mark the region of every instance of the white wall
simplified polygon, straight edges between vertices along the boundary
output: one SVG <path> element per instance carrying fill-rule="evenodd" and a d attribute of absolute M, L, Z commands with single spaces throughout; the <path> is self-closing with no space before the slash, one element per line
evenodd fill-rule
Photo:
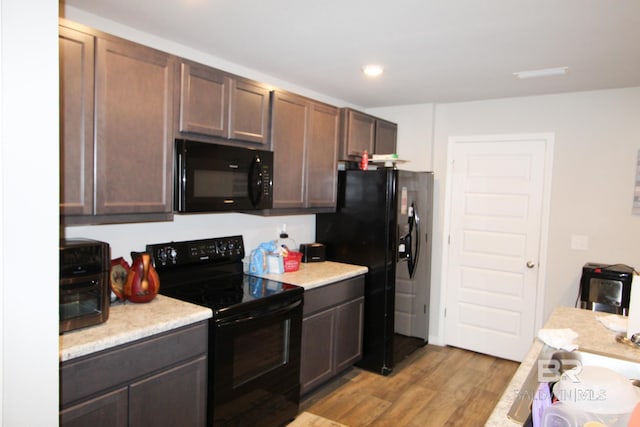
<path fill-rule="evenodd" d="M 112 258 L 123 257 L 131 263 L 130 251 L 143 251 L 146 244 L 175 241 L 239 235 L 243 236 L 247 258 L 252 249 L 256 248 L 260 243 L 277 239 L 284 223 L 289 236 L 296 244 L 315 242 L 315 215 L 266 217 L 244 214 L 224 213 L 217 214 L 176 215 L 173 222 L 163 222 L 109 225 L 81 226 L 66 227 L 64 231 L 65 237 L 85 237 L 110 242 L 112 253 Z"/>
<path fill-rule="evenodd" d="M 433 171 L 433 137 L 435 104 L 420 104 L 415 105 L 375 108 L 366 110 L 371 114 L 399 124 L 398 129 L 398 136 L 397 153 L 399 158 L 409 162 L 398 166 L 402 169 L 416 171 Z"/>
<path fill-rule="evenodd" d="M 0 426 L 55 426 L 58 421 L 58 164 L 58 11 L 56 3 L 33 0 L 3 0 L 0 10 L 0 93 L 2 102 L 0 116 L 1 153 L 0 158 L 0 240 L 0 348 Z"/>
<path fill-rule="evenodd" d="M 582 266 L 587 262 L 622 263 L 640 268 L 640 216 L 631 215 L 635 170 L 640 141 L 640 88 L 635 88 L 437 105 L 435 117 L 434 164 L 436 187 L 443 189 L 437 194 L 434 227 L 436 244 L 443 241 L 443 206 L 447 168 L 447 145 L 449 136 L 519 133 L 555 133 L 555 139 L 548 248 L 548 257 L 545 261 L 547 273 L 543 312 L 543 322 L 557 305 L 573 306 L 577 295 Z M 588 237 L 589 247 L 586 251 L 570 249 L 571 235 L 583 235 Z M 434 247 L 434 283 L 440 283 L 442 258 L 440 249 Z M 434 340 L 442 339 L 442 317 L 431 318 L 431 330 Z M 436 285 L 432 298 L 432 309 L 440 308 L 444 299 Z"/>

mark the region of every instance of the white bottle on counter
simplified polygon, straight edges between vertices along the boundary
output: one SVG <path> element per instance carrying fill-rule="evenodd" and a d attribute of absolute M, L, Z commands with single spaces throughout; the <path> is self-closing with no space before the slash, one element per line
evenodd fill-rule
<path fill-rule="evenodd" d="M 280 231 L 279 237 L 276 241 L 277 246 L 279 250 L 285 249 L 287 251 L 299 251 L 294 240 L 290 238 L 286 230 L 286 224 L 282 224 L 281 233 Z"/>
<path fill-rule="evenodd" d="M 634 273 L 631 286 L 629 309 L 628 319 L 627 336 L 628 339 L 631 339 L 631 336 L 636 333 L 640 333 L 640 275 Z"/>

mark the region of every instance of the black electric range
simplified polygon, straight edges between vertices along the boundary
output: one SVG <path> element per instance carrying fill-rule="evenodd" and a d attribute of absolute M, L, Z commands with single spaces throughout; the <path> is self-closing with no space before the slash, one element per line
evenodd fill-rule
<path fill-rule="evenodd" d="M 300 396 L 300 365 L 303 287 L 244 274 L 242 258 L 246 255 L 242 236 L 226 237 L 146 245 L 146 250 L 151 256 L 160 280 L 160 294 L 211 308 L 213 312 L 209 327 L 207 422 L 209 426 L 228 426 L 247 425 L 267 427 L 285 425 L 297 416 Z"/>

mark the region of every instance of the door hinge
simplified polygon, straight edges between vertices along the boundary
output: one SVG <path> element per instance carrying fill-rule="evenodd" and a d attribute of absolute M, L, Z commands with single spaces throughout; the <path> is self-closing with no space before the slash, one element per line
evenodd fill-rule
<path fill-rule="evenodd" d="M 444 316 L 446 319 L 447 313 L 447 309 L 445 306 L 444 312 Z"/>
<path fill-rule="evenodd" d="M 425 315 L 427 313 L 427 309 L 426 305 L 427 304 L 423 305 L 423 311 Z"/>
<path fill-rule="evenodd" d="M 448 237 L 448 243 L 447 241 L 448 245 L 450 245 L 451 240 L 451 236 L 449 234 Z"/>

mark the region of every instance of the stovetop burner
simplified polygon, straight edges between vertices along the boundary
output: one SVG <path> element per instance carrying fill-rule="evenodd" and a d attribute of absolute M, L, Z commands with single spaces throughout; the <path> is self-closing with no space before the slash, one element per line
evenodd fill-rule
<path fill-rule="evenodd" d="M 211 308 L 215 318 L 228 317 L 262 303 L 276 302 L 281 298 L 303 293 L 303 289 L 298 286 L 244 274 L 242 262 L 245 253 L 242 236 L 229 237 L 146 245 L 146 251 L 150 254 L 160 279 L 160 294 Z"/>

